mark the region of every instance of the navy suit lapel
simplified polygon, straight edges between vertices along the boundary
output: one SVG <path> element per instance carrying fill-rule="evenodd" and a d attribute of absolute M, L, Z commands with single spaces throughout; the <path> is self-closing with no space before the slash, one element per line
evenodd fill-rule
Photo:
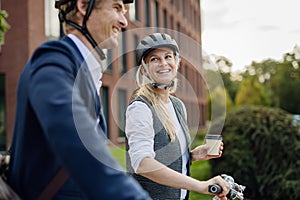
<path fill-rule="evenodd" d="M 106 135 L 107 137 L 107 127 L 105 118 L 103 112 L 101 105 L 100 99 L 96 90 L 95 99 L 95 105 L 96 113 L 99 119 L 99 124 L 103 131 Z"/>
<path fill-rule="evenodd" d="M 75 56 L 76 54 L 79 56 L 76 56 L 78 59 L 79 64 L 78 65 L 81 73 L 83 72 L 86 78 L 85 80 L 86 80 L 87 87 L 93 91 L 92 96 L 93 99 L 95 104 L 95 111 L 99 121 L 99 124 L 106 136 L 107 134 L 107 127 L 106 122 L 101 106 L 100 98 L 97 91 L 95 84 L 93 83 L 93 79 L 91 74 L 88 68 L 86 61 L 85 61 L 76 45 L 69 37 L 64 37 L 62 40 L 73 46 L 76 51 L 74 51 Z"/>

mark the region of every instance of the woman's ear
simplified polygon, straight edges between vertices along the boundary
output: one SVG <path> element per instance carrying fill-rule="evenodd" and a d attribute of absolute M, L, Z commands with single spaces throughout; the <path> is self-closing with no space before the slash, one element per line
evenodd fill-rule
<path fill-rule="evenodd" d="M 145 68 L 141 65 L 140 68 L 141 66 L 141 71 L 142 75 L 147 75 L 147 72 Z"/>

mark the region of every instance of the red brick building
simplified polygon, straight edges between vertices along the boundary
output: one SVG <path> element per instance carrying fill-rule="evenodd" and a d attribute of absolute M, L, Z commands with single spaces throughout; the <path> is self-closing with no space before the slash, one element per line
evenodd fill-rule
<path fill-rule="evenodd" d="M 123 32 L 120 48 L 108 53 L 108 57 L 107 62 L 110 64 L 103 77 L 102 97 L 109 130 L 109 137 L 114 144 L 123 141 L 124 113 L 134 86 L 134 80 L 133 73 L 135 68 L 135 59 L 133 51 L 139 40 L 144 37 L 147 31 L 164 31 L 172 35 L 177 41 L 181 49 L 181 56 L 184 53 L 179 71 L 179 87 L 176 93 L 178 97 L 182 98 L 187 108 L 190 127 L 194 130 L 205 127 L 206 117 L 206 95 L 205 82 L 202 77 L 201 56 L 201 23 L 200 0 L 135 0 L 135 3 L 130 6 L 128 14 L 129 22 L 128 27 Z M 26 62 L 36 47 L 45 41 L 53 37 L 48 28 L 58 21 L 51 16 L 50 6 L 54 6 L 54 0 L 37 1 L 29 0 L 20 0 L 10 1 L 0 0 L 0 7 L 9 13 L 8 21 L 11 26 L 5 37 L 5 44 L 1 47 L 0 60 L 0 150 L 3 150 L 9 146 L 12 136 L 16 106 L 16 92 L 19 76 Z M 156 27 L 144 31 L 143 27 Z M 120 54 L 120 50 L 126 54 Z"/>

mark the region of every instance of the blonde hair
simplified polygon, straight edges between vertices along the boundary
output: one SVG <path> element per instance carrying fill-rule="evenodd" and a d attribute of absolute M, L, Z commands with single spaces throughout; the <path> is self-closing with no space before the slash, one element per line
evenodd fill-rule
<path fill-rule="evenodd" d="M 135 91 L 131 99 L 133 100 L 139 97 L 140 97 L 148 101 L 153 107 L 153 108 L 161 122 L 167 133 L 172 143 L 173 142 L 174 142 L 176 138 L 176 130 L 174 125 L 171 119 L 170 118 L 169 113 L 163 101 L 160 97 L 160 96 L 152 86 L 149 79 L 144 75 L 141 71 L 142 66 L 139 66 L 136 76 L 137 83 L 139 88 Z M 170 93 L 174 93 L 175 92 L 177 88 L 177 84 L 178 80 L 174 78 L 174 85 L 169 88 L 168 89 Z"/>

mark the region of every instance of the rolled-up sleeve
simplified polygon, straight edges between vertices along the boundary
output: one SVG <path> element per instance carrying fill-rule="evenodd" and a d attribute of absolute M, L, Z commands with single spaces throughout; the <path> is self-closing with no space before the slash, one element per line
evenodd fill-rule
<path fill-rule="evenodd" d="M 155 157 L 155 153 L 153 148 L 154 144 L 154 139 L 153 118 L 152 113 L 148 106 L 142 102 L 136 101 L 129 105 L 126 111 L 126 123 L 125 132 L 128 139 L 128 143 L 129 147 L 128 154 L 129 154 L 132 167 L 136 173 L 142 159 L 148 157 L 153 158 Z"/>

